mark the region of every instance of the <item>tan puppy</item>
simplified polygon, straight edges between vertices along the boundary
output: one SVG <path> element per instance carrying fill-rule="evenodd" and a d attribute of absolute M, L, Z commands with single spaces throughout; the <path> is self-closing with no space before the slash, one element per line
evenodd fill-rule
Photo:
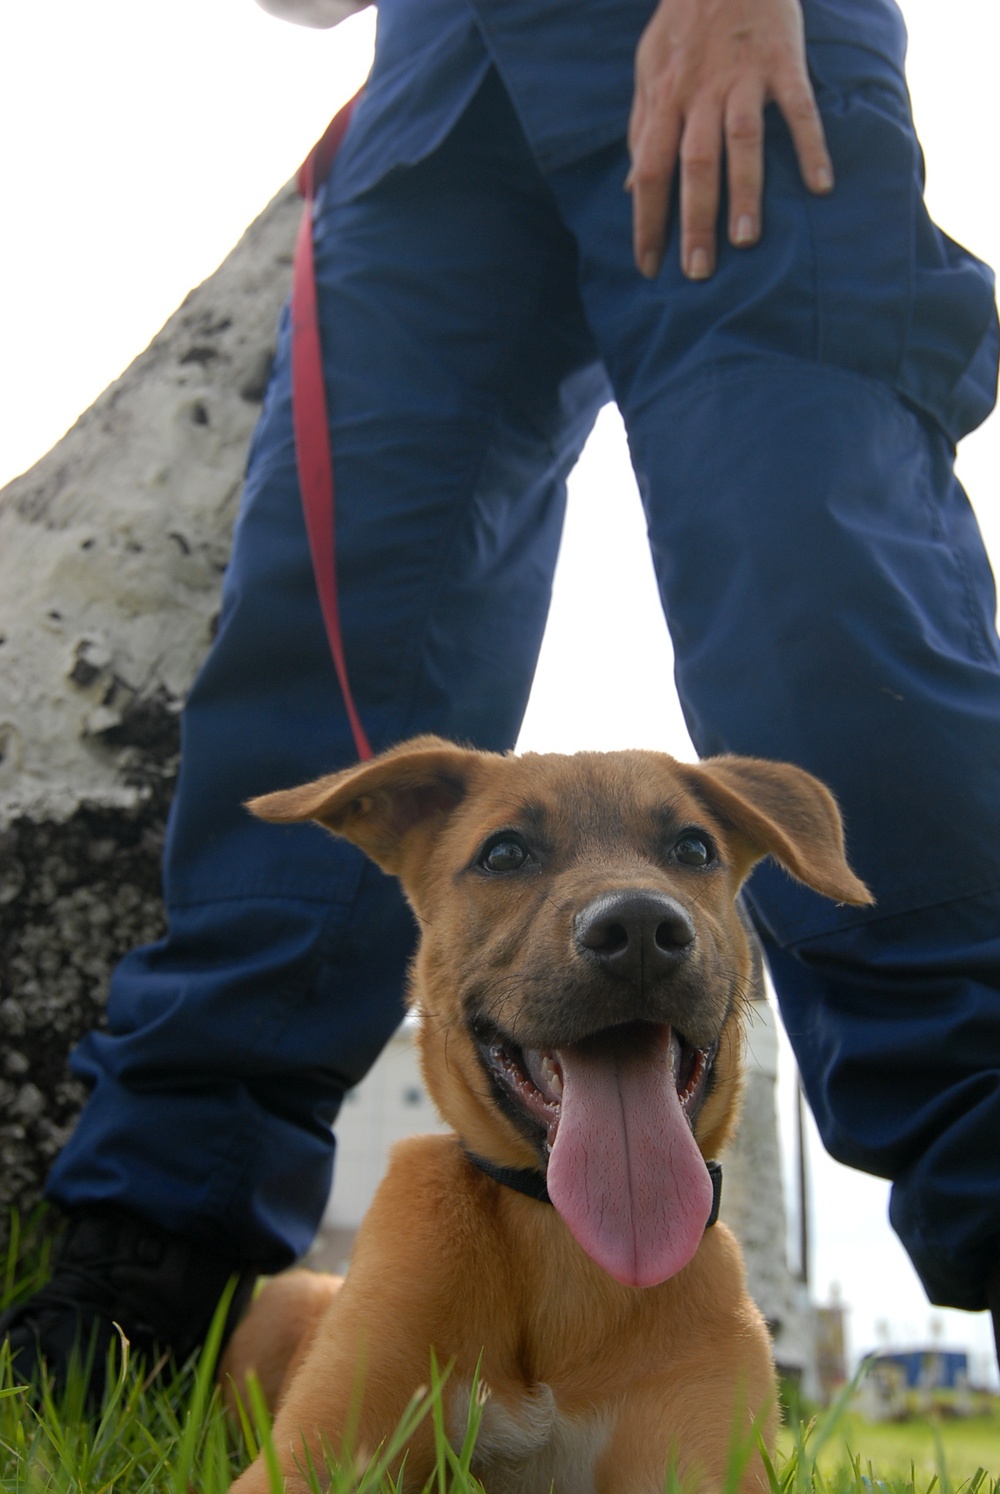
<path fill-rule="evenodd" d="M 707 1165 L 731 1134 L 738 1102 L 742 1014 L 754 980 L 751 950 L 734 899 L 754 862 L 771 854 L 795 877 L 838 902 L 871 900 L 845 862 L 839 816 L 829 792 L 795 767 L 725 756 L 693 767 L 652 752 L 508 757 L 468 751 L 428 736 L 313 784 L 253 801 L 253 812 L 276 822 L 316 819 L 399 877 L 421 926 L 411 985 L 427 1089 L 456 1134 L 415 1137 L 400 1144 L 360 1231 L 344 1284 L 299 1271 L 268 1285 L 233 1338 L 223 1369 L 239 1384 L 255 1369 L 278 1410 L 274 1441 L 289 1490 L 305 1489 L 306 1449 L 320 1468 L 323 1448 L 370 1455 L 389 1436 L 429 1372 L 431 1350 L 451 1371 L 444 1394 L 449 1430 L 460 1442 L 477 1362 L 488 1393 L 474 1468 L 490 1494 L 655 1494 L 673 1463 L 688 1489 L 720 1486 L 734 1434 L 749 1440 L 755 1419 L 769 1442 L 777 1424 L 774 1375 L 767 1330 L 746 1292 L 740 1249 L 724 1225 L 706 1228 L 714 1198 Z M 405 1489 L 421 1489 L 433 1465 L 432 1429 L 426 1418 L 408 1446 Z M 235 1484 L 239 1494 L 264 1494 L 269 1484 L 260 1458 Z M 752 1452 L 740 1487 L 766 1488 L 762 1461 Z M 547 1187 L 551 1203 L 511 1187 L 511 1182 Z M 498 1182 L 469 1156 L 514 1176 Z"/>

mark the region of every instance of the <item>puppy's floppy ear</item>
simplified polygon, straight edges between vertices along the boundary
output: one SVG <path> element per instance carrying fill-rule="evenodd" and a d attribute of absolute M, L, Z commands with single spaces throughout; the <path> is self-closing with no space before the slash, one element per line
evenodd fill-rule
<path fill-rule="evenodd" d="M 745 857 L 744 875 L 756 861 L 769 854 L 799 880 L 835 901 L 861 905 L 874 902 L 868 888 L 851 870 L 846 859 L 841 816 L 832 794 L 818 779 L 795 765 L 734 756 L 721 756 L 683 767 L 691 788 L 733 834 L 737 850 Z"/>
<path fill-rule="evenodd" d="M 465 795 L 481 753 L 464 750 L 440 738 L 425 735 L 391 749 L 374 759 L 289 790 L 274 792 L 248 801 L 247 808 L 258 817 L 275 824 L 313 820 L 354 843 L 388 873 L 399 875 L 414 837 L 433 835 Z"/>

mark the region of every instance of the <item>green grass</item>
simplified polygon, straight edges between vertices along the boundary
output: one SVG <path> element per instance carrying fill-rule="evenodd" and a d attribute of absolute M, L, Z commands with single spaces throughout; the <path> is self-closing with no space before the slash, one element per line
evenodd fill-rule
<path fill-rule="evenodd" d="M 199 1363 L 188 1367 L 169 1383 L 154 1381 L 122 1351 L 99 1412 L 86 1416 L 79 1384 L 57 1399 L 46 1393 L 32 1399 L 16 1380 L 6 1348 L 0 1351 L 0 1491 L 4 1494 L 189 1494 L 223 1494 L 239 1471 L 261 1450 L 273 1468 L 268 1422 L 259 1399 L 234 1420 L 225 1413 L 214 1378 L 215 1346 L 211 1340 Z M 1000 1494 L 1000 1420 L 934 1427 L 926 1423 L 871 1427 L 846 1411 L 846 1394 L 839 1405 L 807 1422 L 790 1419 L 769 1472 L 772 1494 Z M 332 1462 L 314 1474 L 314 1487 L 338 1494 L 398 1494 L 398 1485 L 386 1471 L 418 1421 L 430 1416 L 438 1450 L 438 1467 L 426 1494 L 484 1494 L 470 1470 L 479 1412 L 477 1396 L 471 1396 L 470 1424 L 461 1450 L 452 1449 L 445 1435 L 441 1391 L 445 1376 L 432 1364 L 428 1392 L 413 1403 L 396 1434 L 365 1470 L 341 1469 Z M 0 1273 L 0 1308 L 26 1295 L 46 1278 L 48 1256 L 40 1235 L 21 1241 L 15 1229 L 12 1246 Z M 666 1494 L 681 1494 L 675 1480 L 667 1480 Z"/>
<path fill-rule="evenodd" d="M 870 1462 L 885 1474 L 908 1475 L 912 1466 L 917 1476 L 926 1482 L 943 1468 L 953 1486 L 972 1478 L 980 1468 L 990 1470 L 995 1478 L 1000 1478 L 1000 1415 L 941 1420 L 915 1419 L 900 1423 L 869 1423 L 854 1413 L 844 1412 L 818 1458 L 819 1466 L 826 1473 L 843 1458 L 845 1446 L 866 1465 Z M 782 1446 L 791 1437 L 787 1430 L 782 1435 Z"/>
<path fill-rule="evenodd" d="M 914 1418 L 898 1423 L 870 1423 L 849 1408 L 855 1388 L 849 1385 L 830 1409 L 800 1422 L 792 1407 L 779 1434 L 778 1464 L 808 1469 L 812 1488 L 819 1494 L 829 1490 L 865 1489 L 874 1494 L 958 1494 L 1000 1494 L 1000 1412 L 965 1420 Z M 795 1493 L 811 1486 L 799 1484 Z"/>

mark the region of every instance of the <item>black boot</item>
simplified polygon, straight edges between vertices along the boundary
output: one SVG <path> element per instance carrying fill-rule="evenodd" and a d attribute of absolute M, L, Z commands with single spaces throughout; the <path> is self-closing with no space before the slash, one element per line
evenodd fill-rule
<path fill-rule="evenodd" d="M 9 1339 L 16 1381 L 33 1382 L 43 1360 L 57 1392 L 64 1389 L 71 1360 L 88 1367 L 87 1401 L 91 1407 L 101 1404 L 109 1347 L 120 1343 L 116 1323 L 130 1342 L 130 1354 L 151 1368 L 164 1356 L 177 1368 L 204 1342 L 221 1294 L 231 1276 L 238 1278 L 225 1326 L 224 1342 L 248 1305 L 257 1272 L 246 1264 L 218 1255 L 116 1208 L 97 1207 L 73 1214 L 58 1249 L 51 1281 L 25 1302 L 0 1315 L 0 1340 Z"/>

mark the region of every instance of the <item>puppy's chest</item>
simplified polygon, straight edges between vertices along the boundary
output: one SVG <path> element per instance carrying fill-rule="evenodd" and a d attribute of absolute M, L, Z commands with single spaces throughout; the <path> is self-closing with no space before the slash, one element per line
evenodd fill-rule
<path fill-rule="evenodd" d="M 488 1396 L 483 1407 L 472 1470 L 493 1494 L 548 1494 L 552 1488 L 559 1494 L 594 1494 L 596 1462 L 607 1445 L 614 1422 L 609 1412 L 570 1417 L 560 1411 L 550 1387 L 542 1383 L 513 1401 Z M 470 1385 L 456 1384 L 450 1406 L 450 1429 L 455 1447 L 462 1445 L 468 1420 Z"/>

